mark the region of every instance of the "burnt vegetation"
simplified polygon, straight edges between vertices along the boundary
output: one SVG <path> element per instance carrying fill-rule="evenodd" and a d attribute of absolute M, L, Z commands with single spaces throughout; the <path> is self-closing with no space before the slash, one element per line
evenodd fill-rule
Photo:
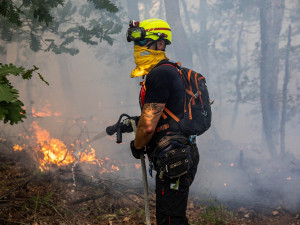
<path fill-rule="evenodd" d="M 13 150 L 8 140 L 1 140 L 0 149 L 0 216 L 1 224 L 102 224 L 144 224 L 145 219 L 142 182 L 138 179 L 120 179 L 120 173 L 97 173 L 85 172 L 93 170 L 89 163 L 78 163 L 72 173 L 72 164 L 61 166 L 53 164 L 46 170 L 41 171 L 38 164 L 29 152 Z M 192 192 L 188 206 L 188 216 L 191 224 L 212 224 L 230 224 L 234 225 L 241 224 L 300 224 L 299 215 L 288 211 L 283 206 L 271 207 L 259 207 L 259 202 L 255 207 L 245 201 L 245 205 L 231 203 L 229 207 L 212 196 L 207 195 L 207 199 Z M 153 187 L 150 187 L 150 202 L 151 222 L 155 223 L 155 196 Z M 282 198 L 276 193 L 272 196 L 270 190 L 262 188 L 261 190 L 255 190 L 264 198 Z M 206 164 L 207 168 L 213 169 L 214 165 Z"/>

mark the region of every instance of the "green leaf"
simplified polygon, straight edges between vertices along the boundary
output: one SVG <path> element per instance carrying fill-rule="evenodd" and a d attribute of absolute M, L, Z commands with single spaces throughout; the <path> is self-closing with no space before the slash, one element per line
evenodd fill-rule
<path fill-rule="evenodd" d="M 73 42 L 75 38 L 72 36 L 73 37 L 68 37 L 63 41 L 61 45 L 67 45 Z"/>
<path fill-rule="evenodd" d="M 39 67 L 34 66 L 34 69 L 27 70 L 26 72 L 22 74 L 22 78 L 25 79 L 27 79 L 28 80 L 32 78 L 32 73 L 40 68 L 37 68 Z"/>
<path fill-rule="evenodd" d="M 109 45 L 113 45 L 113 40 L 110 36 L 106 35 L 105 36 L 104 34 L 103 39 L 107 41 Z"/>
<path fill-rule="evenodd" d="M 12 125 L 17 123 L 21 121 L 22 123 L 24 118 L 26 118 L 26 111 L 21 107 L 24 106 L 23 102 L 19 100 L 19 94 L 18 90 L 14 89 L 10 83 L 6 76 L 11 75 L 17 75 L 15 76 L 21 75 L 23 79 L 32 79 L 32 73 L 35 72 L 37 73 L 40 79 L 48 85 L 49 84 L 37 70 L 40 69 L 35 66 L 31 69 L 24 71 L 24 67 L 17 67 L 12 64 L 8 64 L 10 65 L 0 63 L 0 119 L 5 123 L 9 122 Z"/>
<path fill-rule="evenodd" d="M 6 110 L 7 112 L 5 115 L 4 119 L 4 123 L 5 123 L 9 122 L 11 125 L 16 124 L 19 122 L 23 122 L 23 119 L 26 118 L 26 114 L 25 116 L 26 111 L 21 107 L 25 105 L 19 100 L 17 100 L 17 101 L 9 103 L 4 102 L 0 102 L 0 108 L 5 109 L 2 111 Z"/>
<path fill-rule="evenodd" d="M 39 76 L 39 77 L 42 81 L 48 85 L 50 84 L 43 78 L 43 76 L 38 72 L 37 72 Z"/>
<path fill-rule="evenodd" d="M 20 67 L 16 67 L 15 65 L 11 64 L 7 65 L 9 64 L 1 64 L 0 62 L 0 76 L 6 76 L 10 74 L 17 76 L 21 73 L 24 72 L 24 68 L 22 66 Z"/>
<path fill-rule="evenodd" d="M 104 9 L 105 9 L 110 12 L 114 13 L 118 12 L 118 9 L 115 4 L 114 4 L 109 0 L 88 0 L 88 2 L 92 2 L 93 3 L 95 8 L 99 10 Z"/>
<path fill-rule="evenodd" d="M 12 88 L 5 84 L 0 84 L 0 102 L 4 101 L 8 103 L 11 102 L 15 101 L 19 96 L 18 95 L 18 91 L 16 89 L 12 89 Z"/>
<path fill-rule="evenodd" d="M 8 113 L 8 110 L 2 106 L 1 105 L 2 105 L 0 101 L 0 120 L 0 121 L 4 119 Z"/>
<path fill-rule="evenodd" d="M 39 38 L 32 33 L 30 33 L 30 49 L 35 52 L 38 52 L 41 48 L 41 44 Z"/>

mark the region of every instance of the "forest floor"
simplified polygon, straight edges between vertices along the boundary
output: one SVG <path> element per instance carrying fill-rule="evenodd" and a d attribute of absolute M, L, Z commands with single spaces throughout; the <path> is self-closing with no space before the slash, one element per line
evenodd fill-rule
<path fill-rule="evenodd" d="M 76 175 L 76 186 L 74 185 L 71 167 L 59 168 L 55 168 L 50 172 L 48 171 L 43 173 L 35 167 L 27 167 L 31 158 L 16 157 L 16 154 L 9 154 L 3 153 L 0 149 L 0 224 L 6 225 L 10 224 L 51 225 L 85 225 L 102 224 L 113 225 L 122 224 L 126 225 L 145 224 L 145 219 L 143 196 L 143 188 L 135 185 L 131 185 L 131 181 L 123 181 L 105 178 L 96 181 L 85 175 L 80 173 L 80 168 L 77 168 Z M 295 215 L 288 212 L 282 208 L 259 210 L 242 207 L 230 210 L 220 203 L 213 200 L 207 204 L 200 203 L 196 197 L 191 195 L 189 201 L 187 214 L 191 225 L 209 224 L 256 225 L 262 224 L 267 225 L 295 225 L 300 224 L 300 220 L 299 215 Z M 155 225 L 155 195 L 150 190 L 150 200 L 151 222 Z"/>

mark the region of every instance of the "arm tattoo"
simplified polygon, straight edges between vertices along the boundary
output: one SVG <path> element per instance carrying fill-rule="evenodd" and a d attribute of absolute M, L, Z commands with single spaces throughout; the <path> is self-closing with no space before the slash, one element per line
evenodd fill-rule
<path fill-rule="evenodd" d="M 146 117 L 151 118 L 153 115 L 162 113 L 162 112 L 164 108 L 164 104 L 156 103 L 146 103 L 143 107 L 143 111 L 145 112 L 146 116 Z"/>
<path fill-rule="evenodd" d="M 154 114 L 161 113 L 163 110 L 164 108 L 165 107 L 160 104 L 156 103 L 146 103 L 143 108 L 146 111 L 153 111 Z"/>

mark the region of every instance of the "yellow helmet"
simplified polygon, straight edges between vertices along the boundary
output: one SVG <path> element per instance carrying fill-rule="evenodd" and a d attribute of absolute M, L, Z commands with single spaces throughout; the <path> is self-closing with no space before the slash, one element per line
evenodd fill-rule
<path fill-rule="evenodd" d="M 153 19 L 148 19 L 140 22 L 136 21 L 130 21 L 126 36 L 127 36 L 127 40 L 128 42 L 132 41 L 137 42 L 143 41 L 149 39 L 156 41 L 156 40 L 161 39 L 165 40 L 167 44 L 171 44 L 172 40 L 172 36 L 171 29 L 168 23 L 161 19 L 151 18 Z"/>

